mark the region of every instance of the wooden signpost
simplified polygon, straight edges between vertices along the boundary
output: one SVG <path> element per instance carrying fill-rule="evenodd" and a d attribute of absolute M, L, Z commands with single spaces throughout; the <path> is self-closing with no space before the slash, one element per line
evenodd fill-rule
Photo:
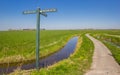
<path fill-rule="evenodd" d="M 47 17 L 47 14 L 45 13 L 52 12 L 56 12 L 58 10 L 56 9 L 51 9 L 41 10 L 39 7 L 37 10 L 29 11 L 24 11 L 23 14 L 37 14 L 37 20 L 36 33 L 36 69 L 40 70 L 39 69 L 39 51 L 40 41 L 39 43 L 40 39 L 40 15 L 42 15 L 46 17 Z"/>

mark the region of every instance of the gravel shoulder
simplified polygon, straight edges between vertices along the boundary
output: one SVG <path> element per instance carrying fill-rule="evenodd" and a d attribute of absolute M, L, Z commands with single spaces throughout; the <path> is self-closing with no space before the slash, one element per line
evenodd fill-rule
<path fill-rule="evenodd" d="M 94 51 L 93 60 L 90 70 L 86 73 L 84 74 L 87 75 L 120 75 L 120 65 L 118 65 L 118 64 L 112 56 L 112 54 L 108 48 L 102 43 L 96 39 L 92 37 L 88 34 L 86 34 L 87 37 L 93 41 L 95 47 Z"/>

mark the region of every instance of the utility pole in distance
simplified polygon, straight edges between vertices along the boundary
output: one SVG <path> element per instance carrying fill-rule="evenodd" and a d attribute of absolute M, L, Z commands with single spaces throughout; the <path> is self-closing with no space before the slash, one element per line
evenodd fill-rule
<path fill-rule="evenodd" d="M 51 9 L 41 10 L 39 7 L 37 10 L 29 11 L 24 11 L 23 14 L 37 14 L 37 19 L 36 32 L 36 69 L 39 70 L 39 53 L 40 39 L 40 15 L 42 15 L 46 17 L 47 17 L 47 14 L 45 13 L 52 12 L 56 12 L 58 10 L 56 9 Z"/>

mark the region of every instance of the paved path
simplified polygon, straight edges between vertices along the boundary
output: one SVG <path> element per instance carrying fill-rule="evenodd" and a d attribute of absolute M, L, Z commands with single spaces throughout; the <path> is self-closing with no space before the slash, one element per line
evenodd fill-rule
<path fill-rule="evenodd" d="M 120 65 L 117 64 L 117 63 L 112 56 L 111 52 L 110 52 L 106 46 L 99 41 L 87 34 L 85 35 L 92 40 L 94 44 L 95 48 L 93 58 L 93 62 L 91 68 L 85 75 L 120 75 Z"/>

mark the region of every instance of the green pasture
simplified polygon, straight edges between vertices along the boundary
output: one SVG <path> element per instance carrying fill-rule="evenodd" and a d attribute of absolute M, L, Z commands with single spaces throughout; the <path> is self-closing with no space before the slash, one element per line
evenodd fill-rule
<path fill-rule="evenodd" d="M 9 74 L 11 75 L 15 75 L 19 74 L 22 75 L 26 74 L 31 75 L 83 75 L 88 69 L 89 71 L 90 66 L 92 62 L 92 58 L 93 54 L 94 46 L 91 40 L 87 38 L 84 34 L 78 34 L 79 40 L 78 38 L 78 42 L 76 46 L 75 52 L 71 55 L 70 56 L 70 57 L 59 62 L 53 65 L 46 68 L 43 68 L 38 71 L 39 70 L 32 69 L 34 70 L 29 70 L 25 71 L 17 70 L 13 73 Z"/>
<path fill-rule="evenodd" d="M 0 34 L 0 63 L 6 63 L 17 62 L 21 61 L 34 60 L 35 58 L 36 42 L 36 32 L 34 31 L 1 31 Z M 71 37 L 76 35 L 77 31 L 73 31 L 61 30 L 43 30 L 41 31 L 40 32 L 41 36 L 40 37 L 40 57 L 44 57 L 57 51 L 64 46 Z"/>
<path fill-rule="evenodd" d="M 94 46 L 91 40 L 86 37 L 85 34 L 88 33 L 97 39 L 101 41 L 109 48 L 112 53 L 113 56 L 120 65 L 120 47 L 119 49 L 120 43 L 120 30 L 43 30 L 41 31 L 40 32 L 41 36 L 40 37 L 40 56 L 41 58 L 49 55 L 59 50 L 66 44 L 68 40 L 75 36 L 78 36 L 79 38 L 76 48 L 74 53 L 70 55 L 70 57 L 59 62 L 53 65 L 46 68 L 43 68 L 38 71 L 34 69 L 24 71 L 19 69 L 9 75 L 83 75 L 90 67 L 92 62 L 92 58 L 94 49 Z M 34 31 L 1 31 L 0 34 L 0 63 L 7 62 L 15 62 L 31 60 L 35 59 L 36 40 L 36 32 Z"/>

